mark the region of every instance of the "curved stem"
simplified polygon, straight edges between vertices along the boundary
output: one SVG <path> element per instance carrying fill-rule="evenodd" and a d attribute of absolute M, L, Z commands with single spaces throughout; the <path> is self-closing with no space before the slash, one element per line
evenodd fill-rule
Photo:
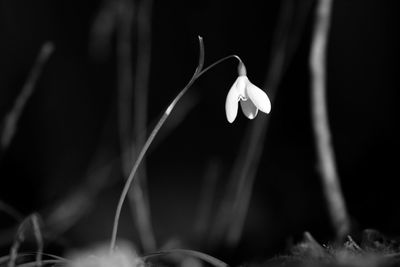
<path fill-rule="evenodd" d="M 319 168 L 323 187 L 330 217 L 338 240 L 343 240 L 350 230 L 350 220 L 347 211 L 345 200 L 341 189 L 339 177 L 337 170 L 333 145 L 332 146 L 331 136 L 328 118 L 328 113 L 326 93 L 327 88 L 326 79 L 327 74 L 326 72 L 327 64 L 326 60 L 328 36 L 330 25 L 330 20 L 333 0 L 319 0 L 318 4 L 316 8 L 314 32 L 311 47 L 309 63 L 310 64 L 311 78 L 312 116 Z"/>
<path fill-rule="evenodd" d="M 207 67 L 203 71 L 204 53 L 204 48 L 202 38 L 199 36 L 200 51 L 199 62 L 195 72 L 190 80 L 187 84 L 178 94 L 173 100 L 167 108 L 151 132 L 140 152 L 127 180 L 125 184 L 118 203 L 115 215 L 114 220 L 112 235 L 110 245 L 110 252 L 114 251 L 116 240 L 119 220 L 123 204 L 125 199 L 134 180 L 135 175 L 139 166 L 143 159 L 149 147 L 153 141 L 155 137 L 177 103 L 197 79 L 209 70 L 219 64 L 228 59 L 233 58 L 237 58 L 241 64 L 242 60 L 236 55 L 230 55 L 218 60 Z"/>
<path fill-rule="evenodd" d="M 238 63 L 243 63 L 239 56 L 235 55 L 230 55 L 228 56 L 227 56 L 223 58 L 218 60 L 200 72 L 196 78 L 198 78 L 210 69 L 221 63 L 226 60 L 231 58 L 235 58 L 240 62 Z"/>

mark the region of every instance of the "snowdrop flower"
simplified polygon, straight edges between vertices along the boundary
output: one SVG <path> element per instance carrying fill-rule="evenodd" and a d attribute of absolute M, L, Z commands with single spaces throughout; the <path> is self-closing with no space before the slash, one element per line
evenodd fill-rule
<path fill-rule="evenodd" d="M 256 116 L 259 110 L 263 112 L 268 114 L 271 109 L 271 103 L 266 93 L 262 90 L 250 82 L 246 74 L 246 69 L 243 63 L 244 62 L 240 62 L 238 68 L 238 73 L 239 75 L 229 91 L 227 96 L 225 106 L 227 119 L 231 124 L 235 120 L 238 110 L 238 102 L 240 102 L 241 108 L 245 116 L 250 119 L 254 119 Z"/>

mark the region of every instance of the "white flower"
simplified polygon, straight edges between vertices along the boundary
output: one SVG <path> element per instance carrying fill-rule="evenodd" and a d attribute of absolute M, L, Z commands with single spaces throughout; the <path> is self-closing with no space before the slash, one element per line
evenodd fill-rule
<path fill-rule="evenodd" d="M 263 112 L 268 114 L 271 109 L 271 103 L 266 93 L 262 90 L 250 82 L 246 75 L 246 71 L 242 62 L 239 66 L 239 75 L 229 91 L 227 96 L 225 105 L 227 120 L 232 124 L 237 115 L 238 107 L 238 102 L 240 102 L 241 107 L 244 114 L 247 118 L 251 119 L 255 118 L 259 110 Z"/>

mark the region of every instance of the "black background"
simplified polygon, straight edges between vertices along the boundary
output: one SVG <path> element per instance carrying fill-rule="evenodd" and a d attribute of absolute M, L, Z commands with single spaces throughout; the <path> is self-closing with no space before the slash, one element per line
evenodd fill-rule
<path fill-rule="evenodd" d="M 237 261 L 268 257 L 281 250 L 290 238 L 300 236 L 302 232 L 309 231 L 323 243 L 333 236 L 325 207 L 317 171 L 311 122 L 308 56 L 315 2 L 292 1 L 295 15 L 306 5 L 310 6 L 299 42 L 279 85 L 269 115 L 259 114 L 255 121 L 249 121 L 240 113 L 232 125 L 226 121 L 224 107 L 225 97 L 236 76 L 236 64 L 234 60 L 223 63 L 199 79 L 181 102 L 194 101 L 195 105 L 180 124 L 156 145 L 147 157 L 150 197 L 155 231 L 160 245 L 174 236 L 184 241 L 184 247 L 197 248 L 193 225 L 205 168 L 211 160 L 218 162 L 221 171 L 216 194 L 222 195 L 247 126 L 260 120 L 270 120 L 261 160 L 243 236 L 235 255 Z M 4 116 L 12 106 L 25 81 L 41 46 L 47 39 L 54 42 L 55 50 L 43 72 L 20 120 L 17 134 L 2 159 L 0 170 L 0 199 L 26 215 L 36 211 L 41 212 L 75 190 L 83 183 L 87 169 L 99 146 L 109 147 L 105 161 L 111 161 L 118 156 L 115 45 L 111 45 L 108 55 L 99 60 L 95 58 L 89 46 L 91 26 L 101 6 L 101 1 L 48 1 L 0 0 L 0 117 Z M 334 2 L 328 54 L 328 97 L 329 117 L 339 173 L 348 208 L 356 229 L 375 228 L 394 237 L 400 233 L 399 197 L 398 190 L 399 139 L 398 22 L 395 1 L 353 0 Z M 151 126 L 163 110 L 190 78 L 197 64 L 198 50 L 197 35 L 204 37 L 207 65 L 226 55 L 238 53 L 245 62 L 250 80 L 268 92 L 265 81 L 272 55 L 271 49 L 282 1 L 155 1 L 153 8 L 152 35 L 153 42 L 148 112 Z M 110 238 L 113 215 L 122 183 L 121 174 L 117 171 L 108 179 L 114 179 L 96 200 L 95 205 L 71 230 L 64 234 L 67 248 L 84 246 Z M 137 242 L 128 212 L 123 217 L 121 234 Z M 3 219 L 5 230 L 12 225 L 7 219 Z M 217 256 L 222 255 L 203 247 L 202 250 Z"/>

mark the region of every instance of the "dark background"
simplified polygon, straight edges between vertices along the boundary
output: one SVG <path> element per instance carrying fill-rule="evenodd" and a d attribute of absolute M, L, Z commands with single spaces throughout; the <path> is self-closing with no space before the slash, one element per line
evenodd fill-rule
<path fill-rule="evenodd" d="M 199 79 L 178 106 L 186 102 L 194 104 L 183 120 L 152 149 L 147 159 L 150 200 L 155 232 L 160 245 L 174 237 L 181 239 L 185 248 L 197 248 L 228 260 L 228 254 L 197 246 L 193 226 L 205 170 L 210 161 L 217 162 L 220 170 L 216 195 L 222 195 L 247 126 L 260 120 L 269 120 L 263 151 L 243 235 L 235 254 L 235 261 L 266 258 L 283 249 L 290 238 L 299 238 L 304 231 L 310 231 L 320 242 L 327 242 L 333 235 L 328 218 L 317 171 L 311 122 L 308 57 L 315 2 L 311 1 L 291 1 L 294 24 L 305 23 L 275 94 L 270 115 L 259 114 L 255 121 L 248 121 L 240 112 L 233 125 L 226 121 L 224 107 L 225 97 L 236 76 L 236 64 L 233 60 L 223 63 Z M 46 65 L 20 120 L 18 131 L 0 164 L 0 199 L 25 215 L 36 211 L 40 213 L 72 193 L 84 183 L 88 168 L 100 147 L 107 147 L 103 162 L 107 164 L 118 158 L 116 66 L 114 36 L 110 42 L 109 53 L 100 59 L 93 56 L 90 33 L 93 22 L 101 7 L 101 1 L 46 1 L 0 0 L 0 118 L 9 111 L 21 89 L 43 43 L 49 39 L 55 43 L 55 51 Z M 399 148 L 399 63 L 398 21 L 396 1 L 353 0 L 349 1 L 334 1 L 328 57 L 328 95 L 329 117 L 339 173 L 345 197 L 356 231 L 373 227 L 393 237 L 399 235 L 400 215 L 398 210 Z M 198 52 L 197 35 L 204 37 L 207 64 L 232 53 L 240 55 L 246 64 L 249 78 L 268 93 L 265 82 L 272 58 L 273 42 L 283 1 L 209 1 L 154 1 L 152 16 L 152 54 L 148 111 L 149 125 L 153 125 L 164 109 L 190 78 L 197 64 Z M 110 238 L 113 217 L 119 193 L 122 189 L 122 179 L 117 165 L 100 197 L 94 199 L 94 205 L 73 227 L 63 234 L 63 248 L 80 247 Z M 128 210 L 122 220 L 120 235 L 136 240 Z M 15 224 L 5 215 L 1 215 L 2 227 L 9 229 Z"/>

